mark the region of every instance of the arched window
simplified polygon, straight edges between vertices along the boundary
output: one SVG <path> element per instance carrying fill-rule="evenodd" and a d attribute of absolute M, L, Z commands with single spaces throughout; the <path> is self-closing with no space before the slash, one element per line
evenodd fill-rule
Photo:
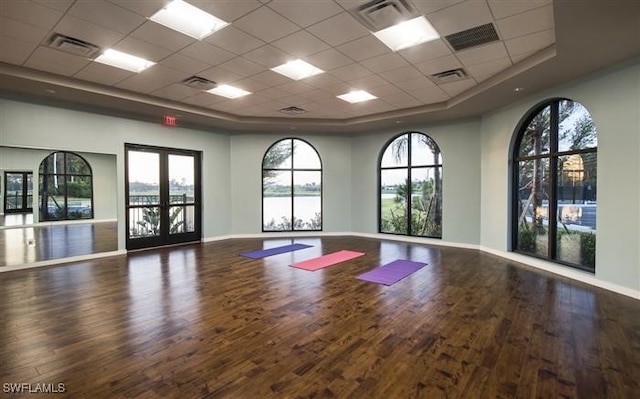
<path fill-rule="evenodd" d="M 78 155 L 70 152 L 55 152 L 44 158 L 39 167 L 40 221 L 83 219 L 93 219 L 93 191 L 91 167 L 85 159 Z"/>
<path fill-rule="evenodd" d="M 316 150 L 308 142 L 295 138 L 287 138 L 274 143 L 265 153 L 262 165 L 263 197 L 263 231 L 318 231 L 322 229 L 322 169 L 321 160 Z"/>
<path fill-rule="evenodd" d="M 383 233 L 389 233 L 437 238 L 442 238 L 442 158 L 440 150 L 435 141 L 425 134 L 413 132 L 403 134 L 393 139 L 384 147 L 379 166 L 379 195 L 380 199 L 379 216 L 379 231 Z"/>
<path fill-rule="evenodd" d="M 574 101 L 566 99 L 553 99 L 536 106 L 523 118 L 516 131 L 512 157 L 513 161 L 512 204 L 512 250 L 590 271 L 595 272 L 597 151 L 597 140 L 596 129 L 592 119 L 585 107 Z"/>

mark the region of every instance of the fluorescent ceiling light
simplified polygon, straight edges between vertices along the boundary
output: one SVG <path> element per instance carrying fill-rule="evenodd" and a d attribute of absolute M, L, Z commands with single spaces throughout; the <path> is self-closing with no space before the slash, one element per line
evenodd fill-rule
<path fill-rule="evenodd" d="M 173 1 L 150 17 L 151 20 L 199 40 L 230 24 L 196 7 L 181 0 L 175 0 Z"/>
<path fill-rule="evenodd" d="M 228 85 L 224 84 L 225 85 L 219 85 L 214 88 L 206 91 L 209 93 L 221 96 L 228 98 L 233 99 L 245 96 L 252 93 L 245 90 Z"/>
<path fill-rule="evenodd" d="M 337 96 L 339 98 L 350 103 L 358 103 L 378 98 L 374 96 L 367 92 L 362 90 L 357 90 L 359 91 L 354 91 L 344 94 Z"/>
<path fill-rule="evenodd" d="M 291 61 L 271 69 L 275 72 L 279 73 L 290 78 L 294 80 L 298 80 L 302 79 L 319 74 L 324 72 L 324 71 L 302 60 L 298 59 L 297 60 Z"/>
<path fill-rule="evenodd" d="M 112 49 L 106 49 L 101 55 L 94 59 L 94 61 L 130 71 L 138 73 L 156 64 L 151 61 Z"/>
<path fill-rule="evenodd" d="M 376 37 L 393 50 L 396 51 L 410 47 L 439 38 L 440 36 L 426 19 L 425 17 L 421 16 L 395 25 L 373 33 Z"/>

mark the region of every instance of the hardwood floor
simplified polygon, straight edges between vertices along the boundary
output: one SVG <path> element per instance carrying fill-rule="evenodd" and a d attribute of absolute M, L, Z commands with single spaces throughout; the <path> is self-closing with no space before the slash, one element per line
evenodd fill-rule
<path fill-rule="evenodd" d="M 55 267 L 1 273 L 0 379 L 1 383 L 64 384 L 65 392 L 53 396 L 75 398 L 494 398 L 637 398 L 640 388 L 640 301 L 533 270 L 478 251 L 348 237 L 331 237 L 319 239 L 242 239 L 153 250 Z M 429 262 L 425 268 L 389 287 L 357 280 L 356 275 L 398 258 Z M 288 267 L 290 263 L 344 249 L 365 252 L 364 256 L 315 272 Z M 241 252 L 293 243 L 311 244 L 315 247 L 258 260 L 237 256 Z"/>
<path fill-rule="evenodd" d="M 118 250 L 117 235 L 117 222 L 89 222 L 76 224 L 44 224 L 17 226 L 0 228 L 0 271 L 2 266 L 11 266 L 49 260 L 113 251 Z"/>

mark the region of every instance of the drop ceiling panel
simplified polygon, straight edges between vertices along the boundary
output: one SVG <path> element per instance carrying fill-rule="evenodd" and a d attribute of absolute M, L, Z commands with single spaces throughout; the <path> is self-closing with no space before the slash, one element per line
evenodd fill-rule
<path fill-rule="evenodd" d="M 424 75 L 428 76 L 445 71 L 456 69 L 463 67 L 458 58 L 452 55 L 442 57 L 429 61 L 421 63 L 416 65 L 417 69 L 421 71 Z"/>
<path fill-rule="evenodd" d="M 74 75 L 74 78 L 76 78 L 101 84 L 106 85 L 114 85 L 125 79 L 135 75 L 135 73 L 103 64 L 95 62 L 91 62 Z"/>
<path fill-rule="evenodd" d="M 33 0 L 33 2 L 58 11 L 65 12 L 71 7 L 75 0 Z"/>
<path fill-rule="evenodd" d="M 47 37 L 49 30 L 17 20 L 12 19 L 5 17 L 0 17 L 0 36 L 9 37 L 34 44 L 39 44 Z"/>
<path fill-rule="evenodd" d="M 452 97 L 445 92 L 439 87 L 434 85 L 434 86 L 429 88 L 415 89 L 408 89 L 407 91 L 410 95 L 423 102 L 423 104 L 431 104 L 440 103 L 448 100 Z"/>
<path fill-rule="evenodd" d="M 0 61 L 11 64 L 22 65 L 37 47 L 37 45 L 9 37 L 5 36 L 0 36 Z"/>
<path fill-rule="evenodd" d="M 264 41 L 269 42 L 276 40 L 299 30 L 299 27 L 267 7 L 264 6 L 234 22 L 234 26 Z"/>
<path fill-rule="evenodd" d="M 68 14 L 82 19 L 92 23 L 109 29 L 118 32 L 125 34 L 129 33 L 145 22 L 145 18 L 135 13 L 115 5 L 111 3 L 105 2 L 88 1 L 77 1 L 69 10 Z"/>
<path fill-rule="evenodd" d="M 163 59 L 162 62 L 163 65 L 186 73 L 190 75 L 194 75 L 211 67 L 211 65 L 205 62 L 199 61 L 193 58 L 183 55 L 179 53 L 173 53 L 173 54 Z"/>
<path fill-rule="evenodd" d="M 88 42 L 103 48 L 108 48 L 124 38 L 124 34 L 96 25 L 82 19 L 67 15 L 66 14 L 54 28 L 53 30 L 58 33 Z"/>
<path fill-rule="evenodd" d="M 407 61 L 396 53 L 387 53 L 381 55 L 370 58 L 361 62 L 362 65 L 373 72 L 377 73 L 391 70 L 399 68 L 408 65 Z"/>
<path fill-rule="evenodd" d="M 496 42 L 494 43 L 488 44 L 461 51 L 456 53 L 456 57 L 461 61 L 463 65 L 467 66 L 486 62 L 506 57 L 509 57 L 505 45 L 501 42 Z"/>
<path fill-rule="evenodd" d="M 204 41 L 231 52 L 235 54 L 242 54 L 263 46 L 265 42 L 254 37 L 232 26 L 228 26 L 220 30 L 205 38 Z"/>
<path fill-rule="evenodd" d="M 442 39 L 438 39 L 405 49 L 398 52 L 402 57 L 411 63 L 418 63 L 430 60 L 452 54 L 452 52 Z"/>
<path fill-rule="evenodd" d="M 200 93 L 195 95 L 184 99 L 182 101 L 188 104 L 190 104 L 203 107 L 207 107 L 212 105 L 218 102 L 222 101 L 223 97 L 213 95 L 205 92 Z"/>
<path fill-rule="evenodd" d="M 497 26 L 503 39 L 506 40 L 537 32 L 548 30 L 554 28 L 554 22 L 552 4 L 506 18 L 497 21 Z"/>
<path fill-rule="evenodd" d="M 126 37 L 111 48 L 130 54 L 155 62 L 157 62 L 167 57 L 173 53 L 168 49 L 151 44 L 139 39 L 131 37 Z"/>
<path fill-rule="evenodd" d="M 308 31 L 327 43 L 333 46 L 337 46 L 370 34 L 368 30 L 347 12 L 343 12 L 328 19 L 313 25 L 307 28 Z"/>
<path fill-rule="evenodd" d="M 306 1 L 301 6 L 300 2 L 288 0 L 274 0 L 268 3 L 268 7 L 272 9 L 291 21 L 302 27 L 306 27 L 326 19 L 343 11 L 339 5 L 332 1 Z"/>
<path fill-rule="evenodd" d="M 270 86 L 259 81 L 255 80 L 251 78 L 244 78 L 233 82 L 233 86 L 240 88 L 253 93 L 269 88 Z"/>
<path fill-rule="evenodd" d="M 373 73 L 371 71 L 357 63 L 353 63 L 348 65 L 341 67 L 331 71 L 330 74 L 344 81 L 348 81 L 363 77 L 372 75 Z"/>
<path fill-rule="evenodd" d="M 417 90 L 422 90 L 431 88 L 436 85 L 428 78 L 423 76 L 417 78 L 406 80 L 396 83 L 397 86 L 403 90 L 411 92 Z"/>
<path fill-rule="evenodd" d="M 336 49 L 355 61 L 361 61 L 380 55 L 387 53 L 391 53 L 391 50 L 378 39 L 371 35 L 369 35 L 341 45 Z"/>
<path fill-rule="evenodd" d="M 301 30 L 271 43 L 274 46 L 296 58 L 303 58 L 308 55 L 321 52 L 330 48 L 328 45 L 316 37 L 303 30 Z"/>
<path fill-rule="evenodd" d="M 417 99 L 411 95 L 405 92 L 401 92 L 393 94 L 385 95 L 385 101 L 397 107 L 405 108 L 414 107 L 418 106 L 423 105 L 423 102 Z"/>
<path fill-rule="evenodd" d="M 302 82 L 296 81 L 287 83 L 276 86 L 280 89 L 290 94 L 299 94 L 307 92 L 314 90 L 314 88 Z"/>
<path fill-rule="evenodd" d="M 223 69 L 219 67 L 213 67 L 202 71 L 198 73 L 198 76 L 202 77 L 221 84 L 231 84 L 236 81 L 241 79 L 242 76 L 230 71 Z"/>
<path fill-rule="evenodd" d="M 228 70 L 244 77 L 254 75 L 264 70 L 264 67 L 257 64 L 245 58 L 241 57 L 236 57 L 219 65 L 219 67 Z"/>
<path fill-rule="evenodd" d="M 146 17 L 150 17 L 162 8 L 167 4 L 167 0 L 110 0 L 108 1 L 120 7 L 127 9 L 136 13 L 141 16 Z M 45 1 L 50 1 L 48 0 L 42 0 Z"/>
<path fill-rule="evenodd" d="M 31 68 L 45 71 L 65 76 L 72 76 L 83 67 L 89 64 L 90 61 L 85 58 L 73 55 L 63 52 L 40 46 L 32 53 L 24 64 L 24 66 Z"/>
<path fill-rule="evenodd" d="M 531 53 L 545 48 L 551 45 L 555 42 L 555 30 L 553 29 L 546 30 L 526 35 L 505 41 L 506 48 L 511 56 L 514 56 L 527 53 Z"/>
<path fill-rule="evenodd" d="M 3 0 L 0 9 L 0 15 L 46 29 L 50 29 L 62 18 L 63 13 L 48 7 L 28 1 L 9 1 Z"/>
<path fill-rule="evenodd" d="M 229 60 L 235 56 L 234 54 L 222 49 L 204 42 L 196 42 L 181 50 L 181 54 L 215 66 L 223 63 Z"/>
<path fill-rule="evenodd" d="M 422 73 L 413 66 L 407 66 L 379 73 L 380 76 L 386 80 L 391 83 L 396 83 L 408 80 L 420 78 L 425 77 Z"/>
<path fill-rule="evenodd" d="M 148 94 L 152 92 L 160 89 L 167 86 L 168 83 L 158 76 L 154 76 L 147 73 L 143 74 L 136 74 L 116 84 L 116 87 L 137 92 Z"/>
<path fill-rule="evenodd" d="M 282 75 L 277 73 L 270 70 L 266 70 L 250 77 L 257 81 L 268 87 L 275 87 L 284 84 L 289 83 L 294 81 Z"/>
<path fill-rule="evenodd" d="M 465 1 L 466 0 L 412 0 L 413 3 L 420 12 L 427 16 L 432 13 Z M 504 1 L 511 1 L 509 0 L 501 0 Z"/>
<path fill-rule="evenodd" d="M 245 57 L 254 62 L 264 66 L 268 68 L 272 68 L 282 64 L 286 62 L 290 59 L 289 55 L 281 50 L 273 46 L 269 45 L 265 45 L 249 52 L 244 54 L 244 58 Z"/>
<path fill-rule="evenodd" d="M 500 19 L 525 12 L 542 6 L 551 4 L 552 0 L 538 0 L 516 1 L 494 0 L 488 0 L 488 3 L 494 17 L 499 20 Z"/>
<path fill-rule="evenodd" d="M 469 66 L 466 69 L 471 76 L 478 82 L 484 81 L 486 79 L 508 68 L 512 65 L 511 57 L 507 57 L 487 62 Z"/>
<path fill-rule="evenodd" d="M 325 71 L 329 71 L 349 64 L 353 62 L 353 60 L 336 50 L 331 47 L 330 49 L 305 57 L 306 61 L 319 68 Z"/>
<path fill-rule="evenodd" d="M 193 5 L 202 9 L 229 23 L 233 23 L 238 19 L 260 7 L 261 3 L 256 0 L 230 0 L 222 1 L 218 0 L 214 1 L 208 0 L 189 0 Z"/>
<path fill-rule="evenodd" d="M 188 36 L 170 29 L 164 26 L 149 20 L 131 33 L 131 37 L 137 38 L 150 43 L 173 51 L 177 51 L 191 44 L 196 42 L 196 40 Z"/>
<path fill-rule="evenodd" d="M 468 0 L 440 10 L 429 15 L 428 19 L 441 36 L 444 36 L 459 32 L 470 28 L 489 23 L 493 21 L 493 17 L 485 0 Z"/>

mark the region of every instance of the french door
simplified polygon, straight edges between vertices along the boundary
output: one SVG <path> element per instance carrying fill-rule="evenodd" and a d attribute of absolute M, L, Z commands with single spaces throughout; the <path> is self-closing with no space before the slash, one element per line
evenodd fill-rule
<path fill-rule="evenodd" d="M 126 178 L 126 197 L 127 249 L 136 249 L 196 241 L 201 240 L 201 177 L 200 152 L 185 150 L 126 144 L 125 148 Z"/>
<path fill-rule="evenodd" d="M 31 213 L 33 210 L 33 185 L 32 172 L 18 172 L 6 171 L 4 174 L 4 213 Z"/>

